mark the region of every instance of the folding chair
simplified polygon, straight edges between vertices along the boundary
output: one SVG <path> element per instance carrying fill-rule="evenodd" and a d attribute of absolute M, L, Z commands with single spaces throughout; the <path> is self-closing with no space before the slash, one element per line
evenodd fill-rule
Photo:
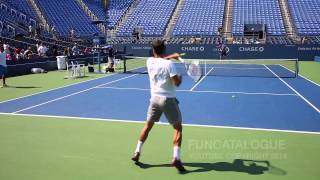
<path fill-rule="evenodd" d="M 70 60 L 72 61 L 67 62 L 69 61 L 66 62 L 67 70 L 67 77 L 65 78 L 73 78 L 84 77 L 85 75 L 85 64 L 80 64 L 76 61 L 74 61 Z"/>
<path fill-rule="evenodd" d="M 116 58 L 115 56 L 114 61 L 114 66 L 115 70 L 120 69 L 124 68 L 123 67 L 123 63 L 120 58 Z"/>

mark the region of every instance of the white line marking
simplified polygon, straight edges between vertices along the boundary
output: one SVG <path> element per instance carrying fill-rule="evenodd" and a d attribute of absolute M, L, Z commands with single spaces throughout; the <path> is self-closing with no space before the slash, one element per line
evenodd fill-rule
<path fill-rule="evenodd" d="M 13 112 L 13 114 L 21 112 L 27 110 L 37 107 L 57 101 L 69 97 L 85 92 L 89 91 L 98 87 L 110 84 L 116 82 L 126 79 L 130 78 L 131 77 L 136 76 L 139 74 L 136 74 L 128 76 L 115 80 L 93 87 L 74 93 L 64 96 L 42 103 L 32 106 L 26 108 Z"/>
<path fill-rule="evenodd" d="M 224 67 L 220 67 L 218 66 L 214 68 L 216 69 L 220 69 L 235 70 L 265 70 L 265 68 L 238 68 L 226 67 L 228 66 Z"/>
<path fill-rule="evenodd" d="M 198 90 L 194 91 L 186 90 L 177 90 L 178 92 L 182 92 L 199 93 L 207 93 L 224 94 L 236 94 L 253 95 L 262 95 L 279 96 L 299 96 L 296 94 L 291 94 L 281 93 L 277 93 L 259 92 L 239 92 L 217 91 L 204 91 Z M 146 91 L 150 91 L 150 89 L 140 88 L 130 88 L 112 87 L 97 87 L 95 88 L 102 89 L 107 89 L 124 90 L 131 90 Z"/>
<path fill-rule="evenodd" d="M 274 72 L 268 67 L 265 65 L 264 66 L 273 74 L 288 87 L 293 91 L 301 98 L 309 105 L 319 113 L 320 113 L 320 110 L 310 102 L 296 90 L 281 78 Z"/>
<path fill-rule="evenodd" d="M 204 77 L 201 78 L 200 81 L 199 81 L 189 90 L 192 91 L 203 81 L 206 77 L 213 69 L 213 67 L 210 69 L 211 70 L 207 72 Z"/>
<path fill-rule="evenodd" d="M 7 100 L 0 102 L 0 104 L 12 101 L 17 100 L 28 97 L 36 95 L 41 94 L 52 91 L 56 90 L 61 89 L 75 85 L 76 85 L 84 83 L 91 81 L 98 80 L 103 78 L 110 77 L 114 75 L 115 75 L 117 74 L 113 74 L 111 75 L 105 76 L 93 79 L 87 80 L 85 81 L 72 84 L 71 84 L 64 86 L 52 89 L 40 92 L 39 92 L 32 94 L 24 96 L 23 96 L 16 98 Z"/>
<path fill-rule="evenodd" d="M 302 75 L 298 74 L 299 76 L 308 81 L 314 84 L 315 84 L 315 85 L 320 87 L 320 84 L 318 84 L 315 82 L 309 79 Z M 293 73 L 295 72 L 282 65 L 279 66 L 281 66 L 289 71 L 291 71 Z"/>
<path fill-rule="evenodd" d="M 236 92 L 229 91 L 231 92 L 227 91 L 193 91 L 191 92 L 200 93 L 208 93 L 225 94 L 236 94 L 253 95 L 263 95 L 280 96 L 298 96 L 295 94 L 280 93 L 276 93 L 260 92 L 238 92 L 234 91 Z"/>
<path fill-rule="evenodd" d="M 114 87 L 95 87 L 98 89 L 107 89 L 122 90 L 133 90 L 146 91 L 150 91 L 150 89 L 140 88 L 128 88 Z"/>
<path fill-rule="evenodd" d="M 0 115 L 17 116 L 36 117 L 55 118 L 61 119 L 80 120 L 85 120 L 104 121 L 109 122 L 128 123 L 132 123 L 143 124 L 146 122 L 144 121 L 138 121 L 128 120 L 114 119 L 94 118 L 77 117 L 71 116 L 60 116 L 46 115 L 26 114 L 22 114 L 4 113 L 0 113 Z M 208 125 L 188 124 L 183 124 L 184 126 L 195 127 L 213 128 L 232 129 L 249 130 L 258 131 L 277 132 L 293 133 L 304 134 L 315 134 L 320 135 L 320 132 L 308 131 L 288 130 L 273 129 L 259 128 L 238 127 L 230 126 L 226 126 Z M 169 125 L 169 123 L 158 122 L 157 124 L 165 125 Z"/>
<path fill-rule="evenodd" d="M 92 79 L 76 83 L 56 88 L 55 88 L 48 90 L 40 92 L 39 92 L 32 94 L 11 99 L 0 102 L 0 104 L 12 101 L 21 99 L 32 96 L 45 93 L 48 92 L 60 89 L 66 88 L 71 86 L 80 84 L 92 81 L 98 80 L 104 78 L 106 78 L 121 74 L 122 73 L 113 73 L 115 74 L 107 75 L 106 75 L 102 77 Z M 140 68 L 135 68 L 138 69 Z"/>

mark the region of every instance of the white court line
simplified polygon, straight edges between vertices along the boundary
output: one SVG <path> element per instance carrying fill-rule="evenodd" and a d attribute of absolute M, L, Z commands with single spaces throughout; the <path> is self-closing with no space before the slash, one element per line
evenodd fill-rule
<path fill-rule="evenodd" d="M 320 110 L 309 101 L 296 90 L 281 78 L 274 72 L 268 67 L 265 65 L 264 66 L 273 74 L 282 82 L 293 91 L 300 97 L 309 105 L 319 113 L 320 113 Z"/>
<path fill-rule="evenodd" d="M 144 88 L 128 88 L 114 87 L 95 87 L 98 89 L 107 89 L 122 90 L 133 90 L 146 91 L 150 91 L 150 89 Z"/>
<path fill-rule="evenodd" d="M 230 91 L 204 91 L 198 90 L 194 91 L 186 90 L 177 90 L 177 92 L 182 92 L 199 93 L 207 93 L 224 94 L 236 94 L 253 95 L 262 95 L 279 96 L 299 96 L 296 94 L 281 93 L 277 93 L 259 92 L 240 92 L 234 91 L 236 92 Z M 95 88 L 102 89 L 107 89 L 124 90 L 129 90 L 146 91 L 150 91 L 150 89 L 142 88 L 130 88 L 112 87 L 97 87 Z"/>
<path fill-rule="evenodd" d="M 116 82 L 126 79 L 130 78 L 131 77 L 136 76 L 139 74 L 136 74 L 128 76 L 115 80 L 111 81 L 107 83 L 101 84 L 97 86 L 93 87 L 74 93 L 64 96 L 42 103 L 32 106 L 26 108 L 13 112 L 13 114 L 14 114 L 27 110 L 37 107 L 57 101 L 69 97 L 85 92 L 89 91 L 98 87 L 110 84 Z"/>
<path fill-rule="evenodd" d="M 204 77 L 200 79 L 201 80 L 197 82 L 190 90 L 191 91 L 192 91 L 203 81 L 206 77 L 213 69 L 213 66 L 210 70 L 210 71 L 207 72 Z"/>
<path fill-rule="evenodd" d="M 121 74 L 122 73 L 112 73 L 114 74 L 104 76 L 102 77 L 91 79 L 84 81 L 76 83 L 71 84 L 56 88 L 51 89 L 44 91 L 39 92 L 28 95 L 23 96 L 7 100 L 3 101 L 0 102 L 0 104 L 12 101 L 21 99 L 36 95 L 45 93 L 60 89 L 66 88 L 71 86 L 80 84 L 84 83 L 83 84 L 88 82 L 98 80 L 104 78 L 106 78 Z M 140 68 L 136 68 L 134 69 L 138 69 Z M 134 70 L 133 68 L 132 70 Z"/>
<path fill-rule="evenodd" d="M 26 114 L 22 114 L 4 113 L 0 113 L 0 115 L 16 116 L 35 117 L 55 118 L 63 119 L 78 120 L 85 120 L 104 121 L 109 122 L 128 123 L 132 123 L 143 124 L 146 122 L 144 121 L 138 121 L 128 120 L 114 119 L 94 118 L 79 117 L 69 116 L 60 116 L 46 115 Z M 271 132 L 283 132 L 288 133 L 307 134 L 315 134 L 320 135 L 320 132 L 307 131 L 289 130 L 272 129 L 260 128 L 237 127 L 233 126 L 226 126 L 208 125 L 188 124 L 183 124 L 184 126 L 195 127 L 214 128 L 244 130 L 262 131 Z M 165 125 L 169 125 L 169 123 L 158 122 L 157 124 Z"/>
<path fill-rule="evenodd" d="M 320 84 L 317 83 L 309 79 L 302 75 L 299 74 L 297 75 L 308 81 L 314 84 L 315 85 L 320 87 Z M 281 66 L 289 71 L 291 71 L 292 73 L 296 73 L 295 72 L 282 65 L 279 66 Z"/>
<path fill-rule="evenodd" d="M 24 96 L 23 96 L 16 98 L 11 99 L 0 102 L 0 104 L 12 101 L 17 100 L 28 97 L 36 95 L 45 93 L 60 89 L 61 89 L 75 85 L 76 85 L 89 82 L 91 81 L 98 80 L 103 78 L 110 77 L 117 74 L 117 73 L 113 74 L 110 75 L 97 78 L 88 80 L 81 82 L 76 83 L 67 85 L 65 86 L 60 87 L 48 90 L 39 92 L 32 94 Z"/>
<path fill-rule="evenodd" d="M 224 67 L 221 67 L 218 66 L 214 68 L 216 69 L 220 69 L 235 70 L 265 70 L 265 68 L 236 68 L 226 67 L 228 66 Z"/>

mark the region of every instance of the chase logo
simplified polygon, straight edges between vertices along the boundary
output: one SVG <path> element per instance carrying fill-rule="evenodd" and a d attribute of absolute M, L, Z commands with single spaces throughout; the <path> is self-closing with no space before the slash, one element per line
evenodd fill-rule
<path fill-rule="evenodd" d="M 226 52 L 229 53 L 230 49 L 229 47 L 226 47 Z"/>
<path fill-rule="evenodd" d="M 264 52 L 264 47 L 259 47 L 259 51 L 262 52 Z"/>
<path fill-rule="evenodd" d="M 205 51 L 205 47 L 201 46 L 191 46 L 187 47 L 188 46 L 184 47 L 181 47 L 181 50 L 187 52 L 201 52 Z"/>
<path fill-rule="evenodd" d="M 242 52 L 264 52 L 265 48 L 264 50 L 264 47 L 255 47 L 251 46 L 253 47 L 239 47 L 239 51 Z"/>

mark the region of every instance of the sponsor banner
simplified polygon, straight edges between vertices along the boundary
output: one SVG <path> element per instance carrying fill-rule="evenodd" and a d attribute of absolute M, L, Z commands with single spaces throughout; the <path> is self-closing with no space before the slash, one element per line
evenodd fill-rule
<path fill-rule="evenodd" d="M 227 54 L 228 54 L 227 58 L 232 59 L 294 59 L 298 58 L 300 60 L 314 60 L 315 56 L 320 56 L 320 45 L 252 45 L 232 44 L 230 45 L 226 45 Z M 220 51 L 218 45 L 204 45 L 182 44 L 167 44 L 167 53 L 179 52 L 180 53 L 186 53 L 185 58 L 202 59 L 220 59 Z M 121 51 L 125 51 L 127 54 L 131 54 L 135 56 L 141 56 L 146 57 L 151 55 L 151 46 L 148 44 L 125 44 L 123 45 L 115 45 L 115 47 Z"/>
<path fill-rule="evenodd" d="M 314 60 L 316 56 L 320 56 L 320 45 L 300 45 L 297 47 L 297 51 L 299 59 L 300 60 Z"/>

